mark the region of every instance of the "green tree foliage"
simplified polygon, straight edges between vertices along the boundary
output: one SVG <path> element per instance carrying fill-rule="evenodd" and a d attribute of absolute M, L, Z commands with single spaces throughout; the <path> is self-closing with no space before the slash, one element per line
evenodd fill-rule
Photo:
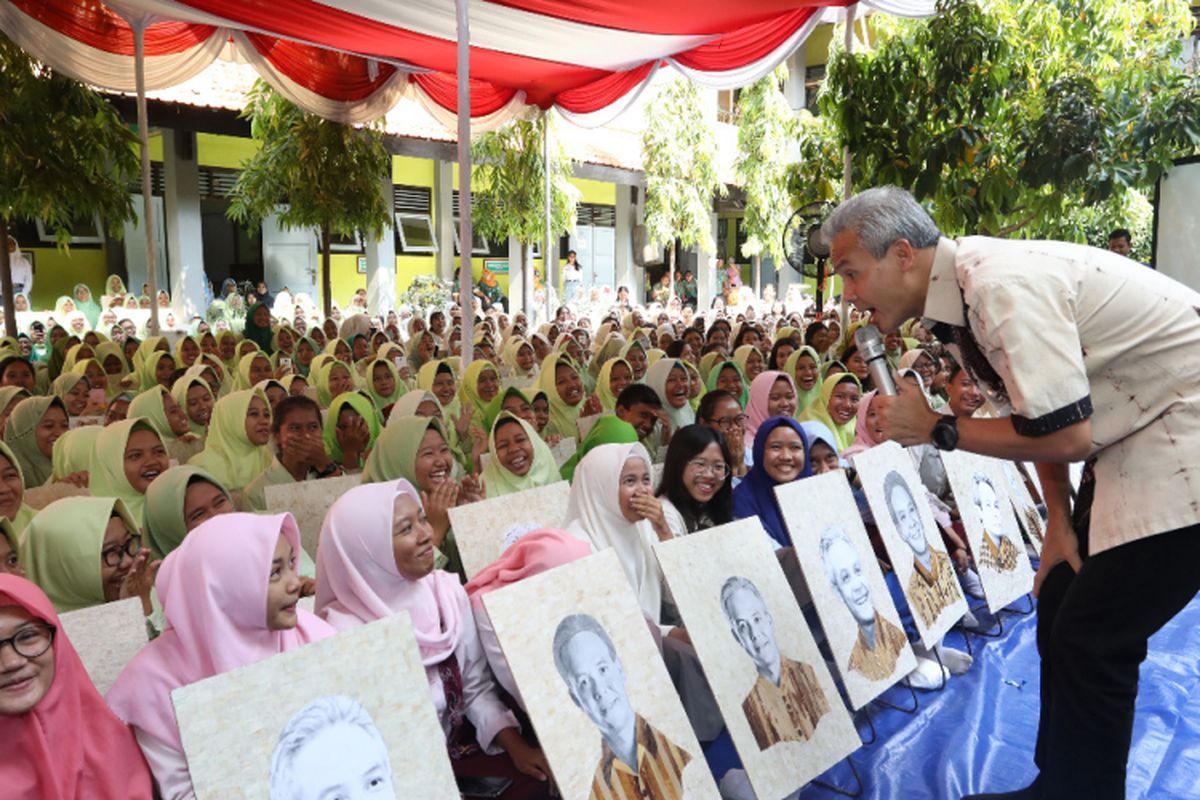
<path fill-rule="evenodd" d="M 7 38 L 0 35 L 0 168 L 4 177 L 0 184 L 0 283 L 9 335 L 16 334 L 13 286 L 6 240 L 11 222 L 16 219 L 40 219 L 47 229 L 54 231 L 60 247 L 67 247 L 73 220 L 100 215 L 111 236 L 120 237 L 124 222 L 135 217 L 128 185 L 139 169 L 133 148 L 137 141 L 112 106 L 95 91 L 38 63 Z"/>
<path fill-rule="evenodd" d="M 519 120 L 476 138 L 472 144 L 473 176 L 472 182 L 474 198 L 472 216 L 474 229 L 489 240 L 507 240 L 511 235 L 522 244 L 522 268 L 529 262 L 528 253 L 531 243 L 545 241 L 545 170 L 548 166 L 550 173 L 552 233 L 556 236 L 573 228 L 580 192 L 570 181 L 573 170 L 559 134 L 555 116 L 548 112 L 532 120 Z M 544 164 L 542 136 L 546 124 L 550 126 L 549 164 Z M 547 284 L 553 276 L 550 267 L 554 254 L 545 254 L 544 260 Z M 521 283 L 528 298 L 533 298 L 531 282 L 526 280 Z M 524 307 L 529 306 L 524 298 L 510 298 Z"/>
<path fill-rule="evenodd" d="M 938 17 L 918 22 L 877 21 L 875 48 L 863 53 L 834 52 L 819 101 L 822 119 L 802 124 L 801 151 L 808 158 L 794 169 L 792 185 L 799 202 L 828 198 L 841 177 L 840 147 L 850 146 L 856 185 L 897 184 L 908 188 L 929 205 L 939 225 L 946 231 L 1084 239 L 1075 207 L 1103 204 L 1117 210 L 1126 191 L 1146 191 L 1173 159 L 1200 149 L 1200 78 L 1178 66 L 1182 38 L 1193 26 L 1186 0 L 941 0 Z"/>
<path fill-rule="evenodd" d="M 246 161 L 230 196 L 229 218 L 257 229 L 264 217 L 279 212 L 279 223 L 286 228 L 315 228 L 320 232 L 322 251 L 322 293 L 325 316 L 331 314 L 330 241 L 332 234 L 351 237 L 359 233 L 377 240 L 392 226 L 391 206 L 383 194 L 380 182 L 390 174 L 391 161 L 379 125 L 356 127 L 330 121 L 299 109 L 260 80 L 254 83 L 241 116 L 250 120 L 252 137 L 261 145 L 257 153 Z"/>
<path fill-rule="evenodd" d="M 710 217 L 714 195 L 725 192 L 717 170 L 717 144 L 712 125 L 705 119 L 700 94 L 690 81 L 680 78 L 661 89 L 646 111 L 646 125 L 643 135 L 643 159 L 646 185 L 645 224 L 649 238 L 657 243 L 680 243 L 684 248 L 696 245 L 709 252 L 715 250 L 711 229 Z M 675 291 L 674 282 L 675 248 L 670 246 L 668 263 L 672 295 Z"/>
<path fill-rule="evenodd" d="M 738 101 L 738 154 L 735 166 L 736 176 L 746 195 L 746 204 L 743 222 L 747 231 L 747 239 L 742 248 L 742 255 L 753 257 L 755 264 L 755 290 L 759 290 L 761 257 L 766 254 L 779 264 L 783 259 L 782 233 L 792 209 L 788 185 L 788 151 L 795 137 L 798 126 L 795 116 L 782 92 L 782 85 L 787 76 L 787 67 L 782 65 L 772 73 L 742 91 Z"/>

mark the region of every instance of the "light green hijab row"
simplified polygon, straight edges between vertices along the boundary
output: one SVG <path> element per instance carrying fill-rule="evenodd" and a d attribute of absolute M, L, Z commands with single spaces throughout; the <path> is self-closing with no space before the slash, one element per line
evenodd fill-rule
<path fill-rule="evenodd" d="M 459 378 L 452 359 L 434 359 L 423 365 L 418 372 L 417 379 L 417 388 L 426 391 L 432 392 L 437 375 L 442 366 L 449 370 L 456 383 L 456 391 L 450 402 L 443 405 L 438 401 L 442 409 L 444 419 L 449 420 L 456 419 L 461 412 L 462 408 L 457 389 Z"/>
<path fill-rule="evenodd" d="M 823 423 L 831 430 L 837 439 L 839 453 L 845 450 L 854 443 L 857 418 L 853 417 L 844 425 L 837 424 L 832 418 L 828 410 L 828 405 L 836 386 L 844 382 L 857 384 L 861 392 L 861 384 L 857 377 L 849 373 L 840 372 L 829 375 L 822 383 L 819 397 L 809 405 L 807 410 L 798 418 L 802 421 L 815 421 Z"/>
<path fill-rule="evenodd" d="M 639 441 L 636 429 L 630 424 L 613 415 L 605 414 L 598 419 L 580 444 L 576 451 L 560 469 L 561 478 L 568 481 L 573 480 L 574 471 L 584 456 L 593 449 L 603 444 L 613 444 L 618 443 L 633 444 Z"/>
<path fill-rule="evenodd" d="M 193 421 L 186 413 L 188 401 L 188 392 L 192 386 L 200 386 L 212 396 L 212 391 L 211 387 L 201 374 L 204 369 L 211 369 L 207 365 L 189 368 L 188 372 L 176 381 L 172 388 L 171 395 L 176 402 L 184 410 L 190 432 L 199 436 L 205 436 L 207 431 L 206 427 Z"/>
<path fill-rule="evenodd" d="M 316 373 L 317 402 L 322 409 L 328 409 L 334 400 L 329 383 L 332 370 L 336 367 L 340 367 L 346 370 L 350 377 L 353 386 L 355 372 L 353 368 L 345 362 L 335 359 L 331 359 L 323 361 Z"/>
<path fill-rule="evenodd" d="M 811 404 L 820 397 L 822 385 L 820 374 L 821 360 L 816 350 L 810 346 L 806 345 L 798 348 L 791 354 L 785 363 L 784 371 L 793 379 L 797 394 L 797 410 L 795 415 L 797 418 L 806 411 Z M 799 359 L 803 356 L 807 356 L 813 360 L 817 369 L 817 379 L 811 390 L 802 390 L 796 377 L 796 371 Z"/>
<path fill-rule="evenodd" d="M 143 391 L 150 389 L 159 384 L 156 375 L 158 364 L 163 358 L 170 358 L 174 364 L 174 358 L 170 353 L 159 351 L 153 351 L 145 356 L 138 371 L 140 382 L 140 389 Z"/>
<path fill-rule="evenodd" d="M 337 439 L 337 423 L 342 410 L 347 406 L 364 419 L 369 432 L 369 438 L 366 448 L 369 453 L 375 445 L 382 429 L 378 411 L 371 399 L 358 391 L 344 392 L 334 399 L 324 416 L 323 431 L 323 439 L 326 450 L 332 460 L 342 464 L 344 453 Z M 345 465 L 350 469 L 357 469 L 359 464 Z"/>
<path fill-rule="evenodd" d="M 47 412 L 53 407 L 58 407 L 66 416 L 66 410 L 61 400 L 53 396 L 37 396 L 24 399 L 16 407 L 6 423 L 3 437 L 18 461 L 27 486 L 31 488 L 41 486 L 46 483 L 52 474 L 52 458 L 43 454 L 38 448 L 36 440 L 36 429 Z"/>
<path fill-rule="evenodd" d="M 105 603 L 101 564 L 101 554 L 107 526 L 113 515 L 119 516 L 130 534 L 136 533 L 139 529 L 122 500 L 110 497 L 69 497 L 52 503 L 37 513 L 29 524 L 20 546 L 20 559 L 28 578 L 44 590 L 59 613 L 71 611 Z"/>
<path fill-rule="evenodd" d="M 390 481 L 402 478 L 407 480 L 419 489 L 416 477 L 415 464 L 417 451 L 424 434 L 431 428 L 436 430 L 449 445 L 449 440 L 441 421 L 431 417 L 408 416 L 392 421 L 379 437 L 367 460 L 362 477 L 362 483 Z"/>
<path fill-rule="evenodd" d="M 218 400 L 214 406 L 204 449 L 189 459 L 188 464 L 205 470 L 218 480 L 229 492 L 243 489 L 260 473 L 271 465 L 273 458 L 269 445 L 258 446 L 250 442 L 246 435 L 245 424 L 249 407 L 254 396 L 260 398 L 270 414 L 270 405 L 265 395 L 256 388 L 234 392 Z"/>
<path fill-rule="evenodd" d="M 573 406 L 567 404 L 559 395 L 556 385 L 556 373 L 559 365 L 567 366 L 578 374 L 578 369 L 573 360 L 566 354 L 555 352 L 547 355 L 542 364 L 537 387 L 546 394 L 550 411 L 550 420 L 543 435 L 556 434 L 566 438 L 574 438 L 578 436 L 576 424 L 586 399 L 585 395 L 581 397 L 580 402 Z"/>
<path fill-rule="evenodd" d="M 145 497 L 145 535 L 154 560 L 164 558 L 181 544 L 188 531 L 184 511 L 187 488 L 196 482 L 208 482 L 225 494 L 233 511 L 233 502 L 230 493 L 211 475 L 198 467 L 188 466 L 178 466 L 170 469 L 154 481 L 147 490 Z"/>
<path fill-rule="evenodd" d="M 367 369 L 364 377 L 365 381 L 364 388 L 380 412 L 394 403 L 407 393 L 408 389 L 400 377 L 399 372 L 391 360 L 384 357 L 376 357 L 368 363 Z M 374 372 L 376 367 L 381 364 L 385 366 L 393 379 L 395 387 L 390 395 L 382 396 L 375 390 L 374 381 Z"/>
<path fill-rule="evenodd" d="M 11 521 L 12 527 L 18 539 L 36 512 L 33 508 L 22 501 L 17 512 Z M 0 455 L 9 461 L 16 470 L 22 482 L 23 492 L 26 485 L 24 475 L 19 461 L 7 445 L 0 441 Z M 18 540 L 13 539 L 12 548 L 16 550 Z"/>
<path fill-rule="evenodd" d="M 488 441 L 489 459 L 482 472 L 488 498 L 498 497 L 559 482 L 561 478 L 552 450 L 541 438 L 533 427 L 510 412 L 504 411 L 500 415 L 490 430 Z M 532 446 L 533 456 L 530 468 L 524 476 L 518 476 L 501 463 L 496 446 L 495 434 L 502 425 L 510 425 L 515 422 L 520 425 Z"/>
<path fill-rule="evenodd" d="M 55 481 L 59 481 L 74 473 L 91 471 L 92 453 L 95 447 L 96 440 L 102 430 L 101 426 L 89 425 L 79 427 L 69 431 L 55 441 L 52 450 L 52 476 Z"/>
<path fill-rule="evenodd" d="M 743 409 L 747 408 L 749 400 L 749 383 L 741 366 L 736 361 L 726 359 L 713 364 L 710 369 L 705 384 L 706 392 L 716 391 L 720 374 L 727 366 L 737 370 L 742 386 L 741 396 L 737 398 Z"/>
<path fill-rule="evenodd" d="M 270 363 L 271 359 L 265 352 L 259 351 L 254 351 L 242 356 L 238 361 L 234 390 L 238 391 L 250 389 L 254 387 L 254 383 L 251 378 L 250 371 L 251 366 L 255 359 L 261 358 Z"/>
<path fill-rule="evenodd" d="M 104 427 L 96 438 L 89 473 L 89 491 L 96 497 L 116 497 L 122 500 L 139 530 L 144 511 L 145 496 L 130 484 L 124 470 L 125 454 L 129 438 L 137 430 L 147 430 L 156 435 L 162 442 L 162 435 L 148 419 L 131 417 Z"/>
<path fill-rule="evenodd" d="M 127 414 L 128 418 L 142 417 L 148 420 L 165 444 L 176 439 L 166 415 L 164 404 L 164 397 L 168 394 L 167 390 L 160 385 L 155 386 L 140 393 L 132 399 Z"/>
<path fill-rule="evenodd" d="M 52 394 L 62 400 L 65 406 L 67 397 L 77 384 L 83 381 L 90 387 L 90 383 L 87 383 L 85 376 L 79 373 L 67 372 L 63 372 L 51 382 L 51 390 Z"/>

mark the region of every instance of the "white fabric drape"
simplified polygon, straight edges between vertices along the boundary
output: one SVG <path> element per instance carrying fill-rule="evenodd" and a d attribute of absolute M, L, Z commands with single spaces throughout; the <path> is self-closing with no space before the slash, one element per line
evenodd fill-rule
<path fill-rule="evenodd" d="M 709 89 L 728 90 L 747 86 L 766 76 L 795 51 L 811 34 L 824 19 L 823 13 L 814 13 L 791 36 L 765 57 L 737 69 L 721 72 L 707 72 L 686 67 L 674 59 L 667 59 L 672 66 L 698 85 Z"/>

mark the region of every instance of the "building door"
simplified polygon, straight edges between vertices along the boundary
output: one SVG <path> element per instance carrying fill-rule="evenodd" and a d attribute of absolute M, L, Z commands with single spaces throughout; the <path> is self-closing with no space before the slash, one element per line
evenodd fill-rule
<path fill-rule="evenodd" d="M 318 258 L 317 237 L 311 229 L 284 229 L 278 223 L 278 216 L 272 215 L 262 221 L 263 275 L 270 291 L 275 294 L 286 287 L 294 296 L 299 293 L 306 293 L 319 305 L 321 301 L 318 289 Z"/>

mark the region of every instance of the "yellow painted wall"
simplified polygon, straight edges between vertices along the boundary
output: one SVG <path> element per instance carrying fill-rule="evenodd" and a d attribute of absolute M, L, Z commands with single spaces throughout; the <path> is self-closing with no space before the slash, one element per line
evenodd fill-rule
<path fill-rule="evenodd" d="M 197 160 L 200 165 L 236 169 L 240 169 L 245 161 L 255 154 L 259 148 L 258 142 L 249 138 L 201 133 L 197 133 Z"/>
<path fill-rule="evenodd" d="M 31 300 L 35 308 L 52 309 L 57 296 L 72 295 L 72 289 L 76 283 L 85 283 L 90 287 L 97 299 L 102 292 L 106 276 L 106 261 L 104 248 L 84 248 L 76 247 L 66 251 L 53 247 L 25 248 L 25 252 L 34 254 L 35 267 L 33 296 Z"/>

